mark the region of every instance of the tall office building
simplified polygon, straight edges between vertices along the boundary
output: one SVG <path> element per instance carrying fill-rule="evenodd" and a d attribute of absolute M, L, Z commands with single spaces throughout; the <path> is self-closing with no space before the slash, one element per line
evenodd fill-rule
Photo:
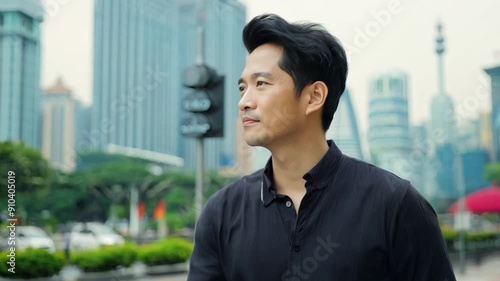
<path fill-rule="evenodd" d="M 415 188 L 417 188 L 424 197 L 429 198 L 432 196 L 432 190 L 427 179 L 428 177 L 429 169 L 428 168 L 430 165 L 427 130 L 426 126 L 423 124 L 418 124 L 420 125 L 415 125 L 410 128 L 410 134 L 412 142 L 412 150 L 407 158 L 407 164 L 410 168 L 412 174 L 411 178 L 412 184 Z"/>
<path fill-rule="evenodd" d="M 76 110 L 77 103 L 74 99 L 71 91 L 63 82 L 60 77 L 57 82 L 52 86 L 44 90 L 43 103 L 43 117 L 42 152 L 44 156 L 54 168 L 67 172 L 73 171 L 76 166 L 76 152 L 75 148 L 76 124 Z"/>
<path fill-rule="evenodd" d="M 76 122 L 75 129 L 76 127 L 75 138 L 75 149 L 77 153 L 87 151 L 90 149 L 90 144 L 86 138 L 89 134 L 90 129 L 91 113 L 91 107 L 84 105 L 80 100 L 75 100 L 75 114 Z"/>
<path fill-rule="evenodd" d="M 464 186 L 466 194 L 473 192 L 479 189 L 487 187 L 490 183 L 484 178 L 485 167 L 488 162 L 488 153 L 485 149 L 477 148 L 466 151 L 462 155 L 463 172 L 464 182 Z"/>
<path fill-rule="evenodd" d="M 495 162 L 500 160 L 500 65 L 494 67 L 488 68 L 484 70 L 490 77 L 491 81 L 491 118 L 492 142 L 492 151 L 493 149 L 492 157 L 493 157 L 492 161 Z"/>
<path fill-rule="evenodd" d="M 481 126 L 479 117 L 472 119 L 467 119 L 463 120 L 462 124 L 460 124 L 457 131 L 458 131 L 456 139 L 457 139 L 457 149 L 464 152 L 465 151 L 475 150 L 481 148 Z"/>
<path fill-rule="evenodd" d="M 398 70 L 392 70 L 374 77 L 370 82 L 369 111 L 369 130 L 368 134 L 371 156 L 371 161 L 375 164 L 396 174 L 404 178 L 408 178 L 412 176 L 410 167 L 404 165 L 407 161 L 412 148 L 412 143 L 410 138 L 407 89 L 408 79 L 406 73 Z"/>
<path fill-rule="evenodd" d="M 179 16 L 175 1 L 155 0 L 95 0 L 94 42 L 94 79 L 91 130 L 88 137 L 93 149 L 104 150 L 110 144 L 176 155 L 179 144 L 179 115 L 180 93 L 179 89 L 180 73 L 178 42 L 180 33 L 178 28 Z"/>
<path fill-rule="evenodd" d="M 346 89 L 339 102 L 338 108 L 335 114 L 330 127 L 326 134 L 326 139 L 333 139 L 341 151 L 348 156 L 362 160 L 364 160 L 362 150 L 356 115 L 354 109 L 351 99 L 349 90 Z"/>
<path fill-rule="evenodd" d="M 434 153 L 434 157 L 436 165 L 435 167 L 434 174 L 437 187 L 437 190 L 435 194 L 435 198 L 439 200 L 447 200 L 452 201 L 458 198 L 459 194 L 458 177 L 459 176 L 457 162 L 457 156 L 459 156 L 460 151 L 457 151 L 455 145 L 451 143 L 445 143 L 440 145 L 435 149 Z"/>
<path fill-rule="evenodd" d="M 493 152 L 492 137 L 492 126 L 491 113 L 489 112 L 481 112 L 479 113 L 480 133 L 480 147 L 484 149 L 488 152 L 490 160 L 492 159 Z"/>
<path fill-rule="evenodd" d="M 460 127 L 456 146 L 460 152 L 462 159 L 462 164 L 465 192 L 469 193 L 487 186 L 488 184 L 484 177 L 485 167 L 489 159 L 488 150 L 483 146 L 481 138 L 482 133 L 481 124 L 481 113 L 479 118 L 464 120 Z"/>
<path fill-rule="evenodd" d="M 9 140 L 21 140 L 32 147 L 38 147 L 40 143 L 39 119 L 40 115 L 40 54 L 41 50 L 40 35 L 40 26 L 43 19 L 43 8 L 38 0 L 0 0 L 0 141 Z"/>
<path fill-rule="evenodd" d="M 242 42 L 242 30 L 246 22 L 246 8 L 242 3 L 236 0 L 208 0 L 204 1 L 186 0 L 179 0 L 180 15 L 179 52 L 181 69 L 196 63 L 197 49 L 197 27 L 199 23 L 204 29 L 204 63 L 216 69 L 219 74 L 225 76 L 225 85 L 224 112 L 225 116 L 224 127 L 225 133 L 223 138 L 205 139 L 205 164 L 207 169 L 218 169 L 222 167 L 236 165 L 236 138 L 234 132 L 239 115 L 237 106 L 239 99 L 236 82 L 240 76 L 245 64 L 246 51 Z M 187 168 L 194 168 L 196 161 L 196 147 L 193 139 L 183 137 L 179 144 L 180 156 L 185 159 Z M 182 89 L 182 97 L 187 96 L 187 89 Z"/>

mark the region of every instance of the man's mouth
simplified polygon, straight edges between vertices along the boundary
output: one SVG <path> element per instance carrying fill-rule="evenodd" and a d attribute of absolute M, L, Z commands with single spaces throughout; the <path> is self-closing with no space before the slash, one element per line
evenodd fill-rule
<path fill-rule="evenodd" d="M 243 124 L 246 125 L 247 125 L 259 122 L 259 120 L 254 119 L 247 117 L 246 117 L 242 119 Z"/>

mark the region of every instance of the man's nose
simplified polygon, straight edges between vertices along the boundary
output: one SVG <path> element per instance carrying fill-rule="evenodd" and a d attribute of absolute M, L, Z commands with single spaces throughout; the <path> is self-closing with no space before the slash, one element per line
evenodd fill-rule
<path fill-rule="evenodd" d="M 256 105 L 255 98 L 254 98 L 250 89 L 247 89 L 243 96 L 241 98 L 238 104 L 238 106 L 239 110 L 244 111 L 250 109 L 255 109 Z"/>

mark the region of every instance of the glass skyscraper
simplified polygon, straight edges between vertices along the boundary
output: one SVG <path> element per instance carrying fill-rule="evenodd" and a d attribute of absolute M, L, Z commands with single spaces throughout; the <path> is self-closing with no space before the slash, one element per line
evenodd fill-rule
<path fill-rule="evenodd" d="M 371 161 L 375 164 L 394 173 L 403 178 L 410 178 L 412 175 L 411 167 L 407 165 L 409 155 L 412 149 L 412 144 L 410 136 L 408 115 L 407 80 L 407 74 L 398 70 L 392 70 L 373 77 L 370 82 L 369 99 L 369 130 L 368 135 L 371 157 Z"/>
<path fill-rule="evenodd" d="M 483 149 L 477 148 L 463 153 L 462 156 L 463 173 L 464 179 L 465 191 L 467 194 L 475 191 L 479 189 L 487 187 L 490 183 L 484 178 L 484 173 L 485 167 L 488 162 L 488 152 Z"/>
<path fill-rule="evenodd" d="M 155 0 L 95 0 L 94 46 L 94 79 L 91 127 L 88 137 L 93 149 L 105 150 L 108 145 L 112 144 L 169 154 L 177 154 L 179 142 L 178 132 L 180 91 L 179 90 L 180 70 L 178 48 L 179 34 L 178 23 L 179 19 L 175 1 Z"/>
<path fill-rule="evenodd" d="M 492 161 L 495 162 L 500 160 L 500 65 L 485 69 L 484 71 L 488 74 L 491 80 L 491 117 L 492 143 L 492 151 L 493 149 L 492 157 Z"/>
<path fill-rule="evenodd" d="M 43 8 L 38 0 L 0 0 L 0 141 L 9 140 L 21 140 L 32 147 L 40 147 L 40 54 L 41 50 L 40 37 L 40 25 L 43 19 Z"/>

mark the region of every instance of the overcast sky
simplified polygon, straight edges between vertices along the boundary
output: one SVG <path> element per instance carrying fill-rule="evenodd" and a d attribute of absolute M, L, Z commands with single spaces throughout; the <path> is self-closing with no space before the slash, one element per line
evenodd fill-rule
<path fill-rule="evenodd" d="M 397 68 L 409 73 L 410 120 L 414 123 L 426 120 L 429 115 L 431 98 L 437 92 L 437 61 L 435 52 L 436 21 L 442 19 L 446 42 L 445 65 L 446 89 L 453 98 L 457 107 L 466 107 L 465 113 L 474 115 L 481 110 L 489 110 L 490 105 L 489 88 L 490 80 L 482 69 L 500 63 L 500 1 L 494 0 L 464 1 L 440 0 L 399 0 L 351 1 L 313 0 L 246 0 L 248 19 L 262 13 L 276 13 L 290 21 L 311 21 L 321 23 L 343 43 L 349 53 L 349 74 L 347 82 L 362 131 L 366 131 L 367 122 L 368 82 L 371 76 L 387 69 Z M 44 88 L 52 84 L 60 75 L 78 98 L 88 104 L 91 100 L 92 82 L 93 0 L 53 0 L 43 2 L 52 4 L 46 7 L 46 14 L 42 29 L 42 84 Z M 474 102 L 479 100 L 479 107 Z"/>

